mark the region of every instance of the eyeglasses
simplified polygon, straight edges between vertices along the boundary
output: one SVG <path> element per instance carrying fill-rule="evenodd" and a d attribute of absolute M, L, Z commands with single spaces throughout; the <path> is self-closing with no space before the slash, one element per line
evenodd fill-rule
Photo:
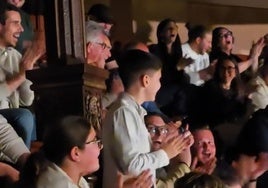
<path fill-rule="evenodd" d="M 166 125 L 161 126 L 151 125 L 147 125 L 148 132 L 152 135 L 158 134 L 159 135 L 166 135 L 168 133 L 168 129 Z"/>
<path fill-rule="evenodd" d="M 235 70 L 235 67 L 231 66 L 227 66 L 227 67 L 222 66 L 220 67 L 222 71 L 226 71 L 227 70 L 229 72 L 233 72 L 231 71 Z"/>
<path fill-rule="evenodd" d="M 107 45 L 107 44 L 103 42 L 102 43 L 98 42 L 94 42 L 97 44 L 101 46 L 104 51 L 107 47 L 108 50 L 111 50 L 112 47 Z"/>
<path fill-rule="evenodd" d="M 85 143 L 86 145 L 89 144 L 97 144 L 100 150 L 101 148 L 102 150 L 103 146 L 101 139 L 94 139 L 93 141 L 89 141 Z"/>
<path fill-rule="evenodd" d="M 220 38 L 224 38 L 222 37 L 227 38 L 228 38 L 228 37 L 233 35 L 231 31 L 226 32 L 228 33 L 220 34 Z"/>

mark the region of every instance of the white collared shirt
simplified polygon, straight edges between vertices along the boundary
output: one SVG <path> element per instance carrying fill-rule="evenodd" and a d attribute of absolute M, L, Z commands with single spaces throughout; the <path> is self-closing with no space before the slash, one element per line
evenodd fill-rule
<path fill-rule="evenodd" d="M 161 149 L 157 151 L 151 152 L 151 139 L 144 122 L 144 116 L 146 112 L 133 98 L 133 97 L 126 93 L 122 93 L 118 100 L 113 104 L 108 112 L 102 128 L 102 136 L 104 147 L 104 163 L 103 186 L 105 188 L 116 187 L 117 172 L 119 171 L 124 174 L 126 179 L 130 177 L 139 175 L 144 170 L 150 169 L 154 179 L 155 179 L 155 169 L 168 165 L 169 159 L 165 151 Z"/>

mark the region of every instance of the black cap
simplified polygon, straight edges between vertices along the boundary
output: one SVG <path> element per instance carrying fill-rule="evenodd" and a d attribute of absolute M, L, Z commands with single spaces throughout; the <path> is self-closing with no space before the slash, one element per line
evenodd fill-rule
<path fill-rule="evenodd" d="M 114 24 L 114 21 L 110 11 L 110 8 L 107 6 L 103 4 L 95 4 L 93 5 L 92 5 L 90 9 L 89 9 L 87 14 L 89 17 L 89 19 L 97 22 L 103 23 Z"/>

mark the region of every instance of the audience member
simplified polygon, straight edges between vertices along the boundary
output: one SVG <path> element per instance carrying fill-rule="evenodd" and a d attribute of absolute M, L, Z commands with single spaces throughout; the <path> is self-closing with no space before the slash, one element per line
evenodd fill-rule
<path fill-rule="evenodd" d="M 145 110 L 140 105 L 145 101 L 154 101 L 155 95 L 160 87 L 161 67 L 161 63 L 154 55 L 138 50 L 128 50 L 120 60 L 119 73 L 123 83 L 125 91 L 111 107 L 107 114 L 104 122 L 102 135 L 104 146 L 104 164 L 103 187 L 114 187 L 115 180 L 118 172 L 119 171 L 124 174 L 126 179 L 139 175 L 144 170 L 150 169 L 152 176 L 154 182 L 155 180 L 155 169 L 168 165 L 170 159 L 174 157 L 185 148 L 178 147 L 181 145 L 181 140 L 174 135 L 170 135 L 166 144 L 156 151 L 151 151 L 151 142 L 144 121 Z"/>
<path fill-rule="evenodd" d="M 89 188 L 88 184 L 83 177 L 84 176 L 94 172 L 99 169 L 99 161 L 98 157 L 102 148 L 101 140 L 97 139 L 94 128 L 90 125 L 86 119 L 76 116 L 69 116 L 64 118 L 59 122 L 53 126 L 51 128 L 45 135 L 44 142 L 42 149 L 37 153 L 32 154 L 27 161 L 20 177 L 21 178 L 20 187 L 30 188 L 31 187 L 73 187 Z"/>
<path fill-rule="evenodd" d="M 178 135 L 179 138 L 183 140 L 180 147 L 184 147 L 187 146 L 187 148 L 170 161 L 170 165 L 160 168 L 156 170 L 156 187 L 160 188 L 163 187 L 173 187 L 175 181 L 179 178 L 190 172 L 190 166 L 191 160 L 190 147 L 193 142 L 193 139 L 190 132 L 186 130 L 184 133 Z M 166 143 L 166 139 L 168 135 L 173 131 L 179 132 L 176 128 L 175 124 L 169 121 L 165 122 L 166 117 L 156 113 L 146 114 L 145 118 L 145 123 L 152 140 L 152 151 L 156 151 L 160 149 L 162 145 Z"/>
<path fill-rule="evenodd" d="M 244 126 L 239 135 L 235 147 L 232 151 L 233 155 L 227 155 L 227 157 L 231 158 L 231 164 L 236 171 L 238 175 L 240 181 L 240 185 L 250 187 L 256 187 L 257 180 L 262 174 L 268 170 L 268 141 L 267 137 L 268 131 L 268 108 L 264 108 L 266 109 L 261 109 L 255 112 L 252 116 Z M 267 180 L 266 185 L 267 187 Z"/>
<path fill-rule="evenodd" d="M 44 55 L 46 46 L 45 43 L 45 38 L 44 27 L 42 31 L 40 22 L 44 22 L 44 17 L 39 15 L 39 25 L 38 30 L 36 26 L 34 29 L 33 25 L 37 25 L 35 23 L 33 24 L 31 20 L 30 15 L 23 11 L 22 8 L 25 3 L 25 0 L 7 0 L 7 2 L 19 8 L 21 17 L 21 24 L 23 28 L 23 31 L 18 39 L 18 41 L 15 48 L 22 54 L 24 54 L 27 50 L 27 54 L 30 55 L 30 53 L 36 57 L 38 53 L 39 54 L 38 56 Z"/>
<path fill-rule="evenodd" d="M 189 65 L 184 68 L 185 73 L 190 76 L 190 83 L 191 83 L 198 86 L 202 85 L 203 83 L 211 78 L 214 70 L 213 65 L 214 64 L 210 64 L 209 60 L 209 56 L 207 53 L 211 48 L 211 43 L 212 37 L 210 28 L 206 27 L 202 25 L 190 25 L 189 23 L 185 25 L 188 29 L 188 42 L 184 44 L 181 46 L 182 50 L 182 56 L 185 58 L 191 58 L 193 61 L 193 63 Z"/>
<path fill-rule="evenodd" d="M 110 51 L 112 47 L 111 46 L 110 41 L 106 34 L 103 32 L 103 28 L 100 26 L 96 24 L 92 24 L 88 22 L 86 22 L 86 44 L 87 42 L 86 49 L 86 54 L 87 64 L 101 68 L 104 68 L 105 64 L 105 60 L 109 58 L 111 55 Z"/>
<path fill-rule="evenodd" d="M 248 67 L 252 66 L 252 68 L 256 73 L 258 66 L 258 58 L 260 55 L 264 46 L 264 39 L 262 38 L 256 43 L 252 45 L 250 54 L 248 60 L 244 61 L 236 55 L 232 53 L 232 50 L 234 46 L 234 37 L 232 31 L 224 27 L 218 27 L 213 30 L 212 41 L 212 50 L 210 54 L 210 60 L 211 62 L 215 62 L 222 56 L 227 55 L 233 58 L 238 62 L 239 72 L 241 73 L 245 71 Z"/>
<path fill-rule="evenodd" d="M 191 62 L 186 60 L 182 58 L 181 41 L 178 32 L 178 28 L 174 20 L 168 18 L 163 20 L 158 24 L 157 29 L 157 44 L 150 45 L 149 48 L 150 52 L 154 54 L 160 58 L 163 64 L 161 82 L 161 87 L 157 94 L 156 98 L 156 102 L 160 107 L 164 106 L 173 100 L 175 92 L 180 88 L 179 86 L 183 84 L 188 82 L 188 81 L 184 74 L 183 69 L 177 71 L 177 66 L 185 66 Z"/>
<path fill-rule="evenodd" d="M 31 59 L 27 58 L 22 58 L 21 54 L 12 47 L 15 47 L 19 37 L 23 29 L 21 25 L 21 20 L 18 8 L 10 4 L 6 4 L 1 7 L 0 18 L 0 59 L 1 63 L 0 72 L 0 85 L 1 89 L 0 96 L 0 109 L 18 108 L 21 106 L 28 106 L 32 104 L 34 97 L 34 92 L 29 88 L 32 82 L 26 79 L 25 74 L 26 70 L 31 70 L 35 61 L 40 57 L 38 55 Z M 21 133 L 22 131 L 22 137 L 27 146 L 30 147 L 30 143 L 32 139 L 32 132 L 35 131 L 33 122 L 32 117 L 28 118 L 23 117 L 24 121 L 23 122 L 14 120 L 13 122 L 18 122 L 17 125 L 12 124 L 17 131 Z M 6 110 L 5 113 L 9 113 L 8 117 L 20 117 L 24 116 L 25 110 Z M 4 117 L 5 115 L 3 111 Z"/>
<path fill-rule="evenodd" d="M 205 127 L 196 129 L 192 132 L 194 139 L 194 143 L 192 147 L 191 146 L 192 159 L 191 170 L 194 171 L 203 173 L 212 174 L 216 166 L 216 160 L 217 162 L 216 155 L 216 148 L 213 134 L 209 128 L 208 127 Z"/>
<path fill-rule="evenodd" d="M 214 78 L 207 82 L 206 82 L 203 88 L 203 92 L 200 98 L 201 104 L 199 108 L 199 114 L 195 114 L 201 119 L 210 126 L 214 130 L 216 128 L 224 144 L 228 145 L 232 145 L 236 138 L 242 126 L 249 117 L 253 110 L 252 109 L 251 102 L 248 98 L 248 94 L 246 93 L 245 88 L 240 78 L 237 62 L 231 57 L 227 56 L 218 59 L 215 69 Z"/>
<path fill-rule="evenodd" d="M 265 64 L 260 68 L 259 75 L 254 79 L 253 84 L 256 85 L 257 85 L 256 91 L 255 91 L 250 95 L 252 100 L 252 102 L 254 106 L 254 111 L 256 111 L 259 109 L 264 109 L 268 104 L 268 64 Z"/>

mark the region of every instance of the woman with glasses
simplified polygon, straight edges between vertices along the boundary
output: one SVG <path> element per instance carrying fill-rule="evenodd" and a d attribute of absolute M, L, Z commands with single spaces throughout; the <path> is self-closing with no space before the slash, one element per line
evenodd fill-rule
<path fill-rule="evenodd" d="M 237 63 L 235 59 L 226 55 L 219 58 L 215 68 L 214 77 L 210 80 L 206 82 L 202 89 L 200 101 L 201 101 L 201 105 L 199 108 L 199 118 L 202 123 L 207 123 L 213 130 L 220 130 L 219 132 L 223 138 L 223 149 L 218 149 L 219 153 L 224 149 L 225 145 L 231 144 L 234 140 L 240 129 L 240 125 L 242 126 L 243 123 L 248 117 L 251 112 L 251 107 L 250 109 L 251 102 L 245 90 L 244 84 L 241 81 Z"/>
<path fill-rule="evenodd" d="M 212 49 L 210 55 L 210 61 L 211 63 L 215 62 L 222 56 L 227 55 L 235 59 L 239 64 L 238 65 L 240 74 L 242 72 L 243 72 L 251 66 L 252 66 L 253 71 L 256 71 L 258 67 L 258 58 L 260 55 L 264 46 L 264 41 L 263 37 L 260 38 L 257 43 L 253 44 L 250 51 L 249 57 L 248 59 L 244 61 L 238 56 L 232 53 L 232 52 L 234 45 L 234 37 L 232 31 L 224 27 L 218 27 L 213 30 L 212 39 Z"/>
<path fill-rule="evenodd" d="M 26 164 L 20 177 L 21 184 L 20 187 L 35 187 L 40 188 L 44 187 L 71 188 L 85 188 L 89 187 L 83 176 L 93 173 L 99 169 L 99 161 L 98 157 L 102 148 L 102 144 L 100 140 L 97 139 L 95 131 L 88 121 L 83 118 L 76 116 L 67 116 L 55 125 L 50 128 L 45 136 L 43 145 L 41 150 L 37 153 L 32 154 Z"/>

